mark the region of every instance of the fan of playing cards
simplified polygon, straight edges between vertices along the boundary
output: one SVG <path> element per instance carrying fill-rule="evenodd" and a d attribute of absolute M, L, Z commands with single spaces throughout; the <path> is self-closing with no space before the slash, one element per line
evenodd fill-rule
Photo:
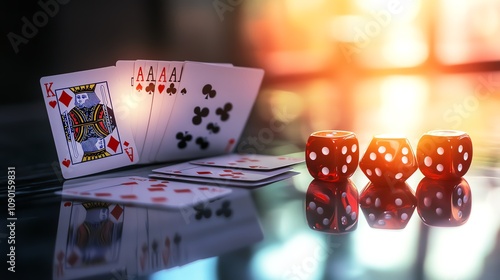
<path fill-rule="evenodd" d="M 44 77 L 40 80 L 63 177 L 72 178 L 87 175 L 136 163 L 149 163 L 208 157 L 228 153 L 233 151 L 247 120 L 258 93 L 264 70 L 240 67 L 224 64 L 212 64 L 196 62 L 177 62 L 139 60 L 135 61 L 118 61 L 115 66 L 53 76 Z"/>

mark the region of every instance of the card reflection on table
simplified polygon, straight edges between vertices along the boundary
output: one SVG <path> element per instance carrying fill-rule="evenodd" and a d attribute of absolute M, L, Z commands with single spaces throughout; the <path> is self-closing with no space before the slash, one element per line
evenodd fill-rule
<path fill-rule="evenodd" d="M 238 188 L 229 195 L 214 201 L 201 203 L 177 209 L 145 208 L 99 201 L 78 201 L 62 197 L 54 257 L 53 279 L 71 279 L 99 275 L 111 275 L 144 276 L 161 270 L 186 264 L 197 260 L 220 255 L 242 247 L 249 246 L 261 240 L 263 236 L 256 210 L 249 192 Z"/>

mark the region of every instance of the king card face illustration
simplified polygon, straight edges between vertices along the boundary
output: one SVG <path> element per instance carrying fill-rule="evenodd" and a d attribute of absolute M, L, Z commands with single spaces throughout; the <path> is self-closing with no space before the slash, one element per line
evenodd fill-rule
<path fill-rule="evenodd" d="M 120 103 L 117 111 L 114 101 L 119 93 L 118 80 L 114 71 L 114 67 L 108 67 L 99 69 L 41 78 L 41 85 L 46 101 L 46 106 L 49 116 L 63 177 L 72 178 L 107 170 L 135 163 L 138 159 L 132 135 L 126 121 L 120 115 Z"/>
<path fill-rule="evenodd" d="M 123 152 L 123 147 L 119 140 L 120 138 L 116 123 L 114 114 L 110 104 L 109 89 L 107 82 L 101 82 L 59 89 L 55 90 L 56 97 L 60 101 L 58 108 L 62 118 L 62 123 L 67 140 L 68 148 L 70 152 L 71 160 L 74 164 L 109 157 L 115 154 L 119 154 Z"/>

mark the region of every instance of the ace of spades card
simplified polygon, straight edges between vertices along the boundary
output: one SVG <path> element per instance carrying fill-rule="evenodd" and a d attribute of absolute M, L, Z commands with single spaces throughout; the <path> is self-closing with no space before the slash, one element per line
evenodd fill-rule
<path fill-rule="evenodd" d="M 134 232 L 135 220 L 133 213 L 129 214 L 125 206 L 104 202 L 63 200 L 61 203 L 58 228 L 54 256 L 53 279 L 71 279 L 94 275 L 120 269 L 132 260 L 126 259 L 131 255 L 123 251 L 129 242 L 135 240 Z"/>
<path fill-rule="evenodd" d="M 162 141 L 157 158 L 174 158 L 180 160 L 229 153 L 235 148 L 236 142 L 239 138 L 249 115 L 257 95 L 264 72 L 260 69 L 256 69 L 240 67 L 233 67 L 193 62 L 185 62 L 180 87 L 181 94 L 177 96 L 174 107 L 171 113 Z"/>
<path fill-rule="evenodd" d="M 40 80 L 52 131 L 57 150 L 58 158 L 63 177 L 67 179 L 82 176 L 132 164 L 138 162 L 137 150 L 131 133 L 126 121 L 119 112 L 122 104 L 115 102 L 119 89 L 119 83 L 113 67 L 107 67 L 98 69 L 45 77 Z"/>
<path fill-rule="evenodd" d="M 158 62 L 151 60 L 136 60 L 134 67 L 134 89 L 131 93 L 138 98 L 136 98 L 140 104 L 138 110 L 140 114 L 134 123 L 135 138 L 139 153 L 141 156 L 139 163 L 148 163 L 148 157 L 151 149 L 153 138 L 153 132 L 157 123 L 157 118 L 153 118 L 156 114 L 152 111 L 156 108 L 155 104 L 160 103 L 157 97 L 159 97 L 156 84 L 157 80 L 157 68 Z"/>

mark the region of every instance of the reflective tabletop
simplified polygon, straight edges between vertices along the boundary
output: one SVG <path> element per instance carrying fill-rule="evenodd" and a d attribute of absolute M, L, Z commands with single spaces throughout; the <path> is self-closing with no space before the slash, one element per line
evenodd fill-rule
<path fill-rule="evenodd" d="M 462 183 L 459 197 L 450 193 L 449 186 L 440 187 L 426 182 L 418 171 L 406 182 L 413 193 L 417 192 L 415 207 L 399 217 L 398 221 L 405 220 L 401 229 L 390 229 L 391 217 L 373 218 L 366 201 L 359 200 L 368 181 L 361 171 L 356 171 L 347 188 L 359 194 L 356 200 L 342 204 L 346 186 L 323 185 L 313 180 L 303 163 L 294 167 L 300 174 L 288 179 L 253 189 L 233 188 L 230 195 L 201 205 L 174 210 L 109 203 L 73 200 L 54 194 L 72 181 L 59 181 L 53 176 L 43 181 L 44 191 L 29 191 L 41 181 L 23 178 L 22 170 L 18 171 L 14 219 L 7 217 L 1 221 L 7 224 L 7 233 L 2 234 L 2 250 L 9 251 L 9 240 L 15 239 L 14 256 L 2 253 L 2 258 L 15 261 L 16 279 L 155 279 L 495 279 L 500 272 L 497 265 L 500 256 L 498 226 L 498 170 L 474 165 L 465 178 L 469 188 Z M 443 195 L 452 201 L 450 207 L 457 207 L 456 200 L 461 199 L 460 206 L 470 205 L 470 210 L 450 217 L 457 219 L 462 218 L 462 225 L 441 223 L 424 211 L 430 200 Z M 89 177 L 87 180 L 125 176 L 147 176 L 154 167 L 144 166 Z M 339 217 L 338 228 L 323 227 L 323 217 L 333 210 Z M 315 197 L 319 193 L 328 196 L 331 203 L 322 205 Z M 7 200 L 10 193 L 3 191 L 2 199 Z M 380 194 L 382 202 L 392 195 Z M 343 205 L 344 209 L 331 209 L 334 205 Z M 351 223 L 351 227 L 342 227 L 346 220 Z M 425 187 L 427 192 L 417 190 Z"/>

